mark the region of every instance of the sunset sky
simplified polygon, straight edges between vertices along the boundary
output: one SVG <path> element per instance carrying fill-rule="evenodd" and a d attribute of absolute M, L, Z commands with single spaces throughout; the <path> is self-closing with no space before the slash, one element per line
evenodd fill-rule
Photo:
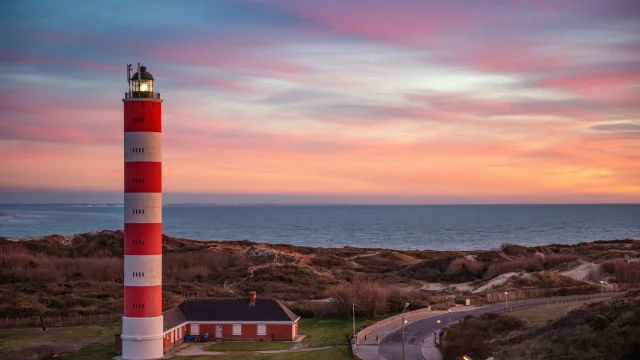
<path fill-rule="evenodd" d="M 123 186 L 123 112 L 121 100 L 126 88 L 126 63 L 143 62 L 156 79 L 155 87 L 163 96 L 163 165 L 165 202 L 243 203 L 248 202 L 441 203 L 571 203 L 640 202 L 640 5 L 639 1 L 562 0 L 386 1 L 306 0 L 266 1 L 15 1 L 0 1 L 0 202 L 121 202 Z"/>

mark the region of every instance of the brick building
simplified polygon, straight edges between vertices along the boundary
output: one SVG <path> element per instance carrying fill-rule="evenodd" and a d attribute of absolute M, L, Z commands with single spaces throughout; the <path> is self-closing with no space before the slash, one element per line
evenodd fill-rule
<path fill-rule="evenodd" d="M 255 292 L 251 292 L 249 298 L 227 299 L 207 299 L 189 300 L 163 313 L 164 330 L 164 350 L 168 349 L 183 342 L 184 335 L 202 335 L 208 332 L 210 340 L 269 340 L 290 341 L 295 339 L 298 335 L 298 324 L 300 317 L 296 315 L 280 302 L 274 299 L 258 299 Z"/>

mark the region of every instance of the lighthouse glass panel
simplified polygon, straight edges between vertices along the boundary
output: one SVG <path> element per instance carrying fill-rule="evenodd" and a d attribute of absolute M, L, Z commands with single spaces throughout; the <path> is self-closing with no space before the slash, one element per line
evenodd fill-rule
<path fill-rule="evenodd" d="M 134 92 L 152 92 L 153 90 L 153 80 L 148 79 L 144 79 L 140 80 L 134 79 L 131 83 L 131 91 Z"/>

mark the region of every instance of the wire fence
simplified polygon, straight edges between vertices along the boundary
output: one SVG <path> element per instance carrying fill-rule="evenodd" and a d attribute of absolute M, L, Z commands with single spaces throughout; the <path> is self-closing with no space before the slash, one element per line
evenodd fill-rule
<path fill-rule="evenodd" d="M 585 295 L 578 295 L 563 297 L 557 297 L 541 299 L 533 303 L 521 304 L 510 304 L 506 301 L 503 307 L 495 304 L 486 310 L 485 312 L 496 313 L 512 312 L 517 311 L 531 309 L 553 304 L 587 301 L 613 297 L 623 294 L 623 292 L 608 292 L 610 293 L 605 293 Z"/>
<path fill-rule="evenodd" d="M 96 314 L 82 315 L 80 314 L 65 316 L 60 315 L 56 316 L 43 316 L 42 319 L 47 327 L 58 326 L 64 326 L 86 324 L 105 324 L 120 321 L 123 315 L 122 313 L 110 313 L 108 314 Z M 41 326 L 41 321 L 40 316 L 16 317 L 11 317 L 7 316 L 4 320 L 0 320 L 0 327 L 18 327 Z"/>

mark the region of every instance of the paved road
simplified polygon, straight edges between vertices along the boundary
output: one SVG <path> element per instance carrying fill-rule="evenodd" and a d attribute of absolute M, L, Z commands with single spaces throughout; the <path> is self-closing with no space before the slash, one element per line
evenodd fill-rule
<path fill-rule="evenodd" d="M 438 328 L 449 324 L 449 314 L 443 311 L 442 315 L 428 318 L 411 323 L 405 326 L 405 360 L 423 360 L 424 358 L 421 353 L 421 347 L 424 341 L 433 342 L 434 338 L 433 334 Z M 393 360 L 398 360 L 402 359 L 402 334 L 400 329 L 385 336 L 378 346 L 378 355 L 380 359 Z M 534 299 L 515 301 L 510 301 L 508 306 L 537 305 L 567 301 L 583 301 L 587 297 L 583 295 L 572 296 Z M 452 311 L 450 315 L 450 322 L 453 323 L 458 321 L 467 315 L 475 315 L 490 311 L 503 310 L 506 305 L 503 303 L 476 308 Z M 428 360 L 439 360 L 439 353 L 431 352 L 432 355 L 426 355 L 433 358 Z M 437 320 L 441 320 L 441 324 L 437 325 Z M 610 296 L 614 294 L 605 294 L 605 296 Z"/>

